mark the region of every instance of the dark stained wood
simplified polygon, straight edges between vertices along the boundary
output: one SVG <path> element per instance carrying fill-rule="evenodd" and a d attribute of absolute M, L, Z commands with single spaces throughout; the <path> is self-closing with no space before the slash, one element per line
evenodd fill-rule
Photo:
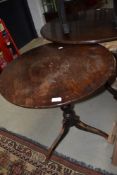
<path fill-rule="evenodd" d="M 58 136 L 55 140 L 51 146 L 48 150 L 47 156 L 46 159 L 47 162 L 50 158 L 53 152 L 59 144 L 62 141 L 69 131 L 70 128 L 74 126 L 78 129 L 83 130 L 87 132 L 93 133 L 98 135 L 101 136 L 107 140 L 109 136 L 109 135 L 101 130 L 88 125 L 81 121 L 79 116 L 76 115 L 74 109 L 73 110 L 74 106 L 72 104 L 68 104 L 70 105 L 62 106 L 61 108 L 63 111 L 63 118 L 64 116 L 62 128 Z"/>
<path fill-rule="evenodd" d="M 51 43 L 34 49 L 28 52 L 23 55 L 18 59 L 9 64 L 4 70 L 0 76 L 0 93 L 10 102 L 20 106 L 33 108 L 37 108 L 54 107 L 64 105 L 69 103 L 76 102 L 86 97 L 94 92 L 104 84 L 114 74 L 115 64 L 115 60 L 112 54 L 106 49 L 102 46 L 98 45 L 73 45 L 55 44 Z"/>
<path fill-rule="evenodd" d="M 117 89 L 112 88 L 111 86 L 112 85 L 108 83 L 107 82 L 106 87 L 110 93 L 112 93 L 115 100 L 117 100 Z M 116 81 L 116 80 L 115 79 L 115 81 Z"/>
<path fill-rule="evenodd" d="M 117 29 L 114 25 L 113 9 L 100 9 L 102 10 L 96 9 L 98 10 L 92 10 L 85 12 L 79 12 L 79 16 L 77 16 L 77 20 L 72 21 L 74 20 L 69 21 L 70 33 L 67 35 L 64 34 L 61 24 L 59 20 L 55 20 L 44 25 L 45 26 L 41 29 L 41 33 L 43 37 L 54 42 L 64 43 L 71 44 L 77 44 L 96 43 L 109 41 L 116 40 L 117 38 Z"/>
<path fill-rule="evenodd" d="M 72 103 L 80 100 L 88 96 L 94 92 L 108 81 L 115 73 L 115 67 L 116 63 L 112 53 L 102 46 L 97 44 L 93 45 L 74 45 L 56 44 L 52 43 L 34 49 L 26 53 L 19 58 L 15 60 L 6 67 L 0 76 L 0 93 L 10 102 L 20 106 L 34 108 L 45 108 L 61 106 L 63 113 L 63 124 L 62 129 L 60 133 L 51 146 L 48 150 L 47 156 L 47 160 L 50 159 L 51 155 L 58 145 L 67 134 L 69 131 L 70 127 L 74 126 L 79 129 L 96 134 L 108 139 L 108 134 L 98 129 L 88 125 L 81 121 L 79 116 L 75 114 Z"/>
<path fill-rule="evenodd" d="M 112 84 L 108 82 L 106 87 L 109 91 L 110 92 L 113 94 L 114 99 L 116 99 L 117 101 L 117 89 L 112 88 Z M 116 74 L 115 81 L 117 81 L 116 79 L 117 75 L 117 53 L 113 53 L 116 60 Z M 113 81 L 113 83 L 114 83 L 114 82 Z"/>

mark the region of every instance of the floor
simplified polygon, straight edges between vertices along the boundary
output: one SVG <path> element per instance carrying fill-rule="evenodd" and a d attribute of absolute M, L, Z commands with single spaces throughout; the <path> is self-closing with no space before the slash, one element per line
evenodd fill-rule
<path fill-rule="evenodd" d="M 27 51 L 36 47 L 49 43 L 51 43 L 51 42 L 45 39 L 41 38 L 37 38 L 35 39 L 34 39 L 30 42 L 20 49 L 20 54 L 22 54 Z"/>
<path fill-rule="evenodd" d="M 46 146 L 50 146 L 53 141 L 57 136 L 61 126 L 62 114 L 59 108 L 47 109 L 28 109 L 19 107 L 12 104 L 8 102 L 0 95 L 0 126 L 9 130 L 27 137 L 32 139 Z M 60 144 L 57 149 L 58 152 L 75 159 L 80 162 L 84 162 L 88 165 L 92 165 L 95 168 L 100 168 L 109 172 L 115 173 L 117 175 L 117 167 L 111 164 L 111 158 L 113 150 L 113 145 L 108 144 L 102 137 L 98 136 L 78 130 L 75 128 L 71 128 L 70 132 L 64 140 Z M 81 116 L 82 121 L 99 128 L 103 130 L 108 133 L 111 131 L 112 125 L 115 120 L 117 120 L 117 101 L 113 99 L 112 95 L 107 91 L 105 91 L 81 103 L 76 104 L 75 110 L 77 114 Z M 32 45 L 37 42 L 37 46 L 41 44 L 40 41 L 38 45 L 37 39 L 28 44 L 28 46 Z M 26 47 L 21 49 L 22 54 L 28 48 Z M 44 40 L 44 44 L 49 41 Z"/>

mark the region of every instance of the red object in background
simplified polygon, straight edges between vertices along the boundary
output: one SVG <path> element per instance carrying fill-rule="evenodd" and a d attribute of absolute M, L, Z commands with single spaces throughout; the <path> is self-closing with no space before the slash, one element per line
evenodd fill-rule
<path fill-rule="evenodd" d="M 1 18 L 0 21 L 0 71 L 2 71 L 6 65 L 14 59 L 18 57 L 20 55 L 17 47 L 10 34 L 10 33 L 7 28 L 5 24 Z"/>
<path fill-rule="evenodd" d="M 3 37 L 1 31 L 0 33 L 0 49 L 3 53 L 4 59 L 8 62 L 10 62 L 12 59 L 13 61 L 13 59 L 12 55 L 7 47 L 7 45 Z"/>

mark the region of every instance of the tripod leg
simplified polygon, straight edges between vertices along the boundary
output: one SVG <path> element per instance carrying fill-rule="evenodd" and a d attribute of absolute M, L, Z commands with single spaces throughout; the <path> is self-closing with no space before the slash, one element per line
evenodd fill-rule
<path fill-rule="evenodd" d="M 92 133 L 99 135 L 105 138 L 106 139 L 108 139 L 108 134 L 99 129 L 93 127 L 86 124 L 79 120 L 79 121 L 76 122 L 75 126 L 79 129 Z M 76 115 L 76 117 L 77 117 L 77 116 Z"/>
<path fill-rule="evenodd" d="M 55 140 L 51 146 L 48 150 L 48 151 L 46 159 L 47 162 L 49 160 L 53 152 L 59 144 L 64 138 L 67 134 L 69 130 L 69 126 L 68 126 L 65 124 L 63 124 L 63 126 L 58 136 Z"/>

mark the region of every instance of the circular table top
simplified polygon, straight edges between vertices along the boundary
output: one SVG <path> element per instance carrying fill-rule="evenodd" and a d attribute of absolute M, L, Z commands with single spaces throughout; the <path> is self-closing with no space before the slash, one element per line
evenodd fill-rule
<path fill-rule="evenodd" d="M 24 54 L 19 58 L 11 62 L 3 71 L 0 76 L 0 92 L 6 99 L 12 103 L 23 107 L 36 108 L 44 108 L 60 106 L 66 104 L 78 101 L 86 97 L 94 92 L 105 83 L 111 77 L 114 72 L 115 66 L 115 60 L 111 53 L 106 49 L 102 46 L 98 45 L 73 45 L 55 44 L 51 43 L 34 49 Z"/>
<path fill-rule="evenodd" d="M 117 40 L 117 28 L 114 27 L 113 22 L 114 17 L 113 16 L 113 10 L 111 9 L 97 9 L 95 10 L 90 10 L 86 12 L 80 12 L 78 18 L 77 16 L 77 20 L 72 20 L 68 22 L 70 29 L 70 33 L 67 35 L 64 34 L 62 29 L 61 24 L 59 20 L 55 20 L 50 22 L 46 24 L 42 27 L 41 32 L 42 36 L 47 39 L 54 42 L 72 44 L 81 44 L 94 43 L 105 42 L 115 40 Z"/>

